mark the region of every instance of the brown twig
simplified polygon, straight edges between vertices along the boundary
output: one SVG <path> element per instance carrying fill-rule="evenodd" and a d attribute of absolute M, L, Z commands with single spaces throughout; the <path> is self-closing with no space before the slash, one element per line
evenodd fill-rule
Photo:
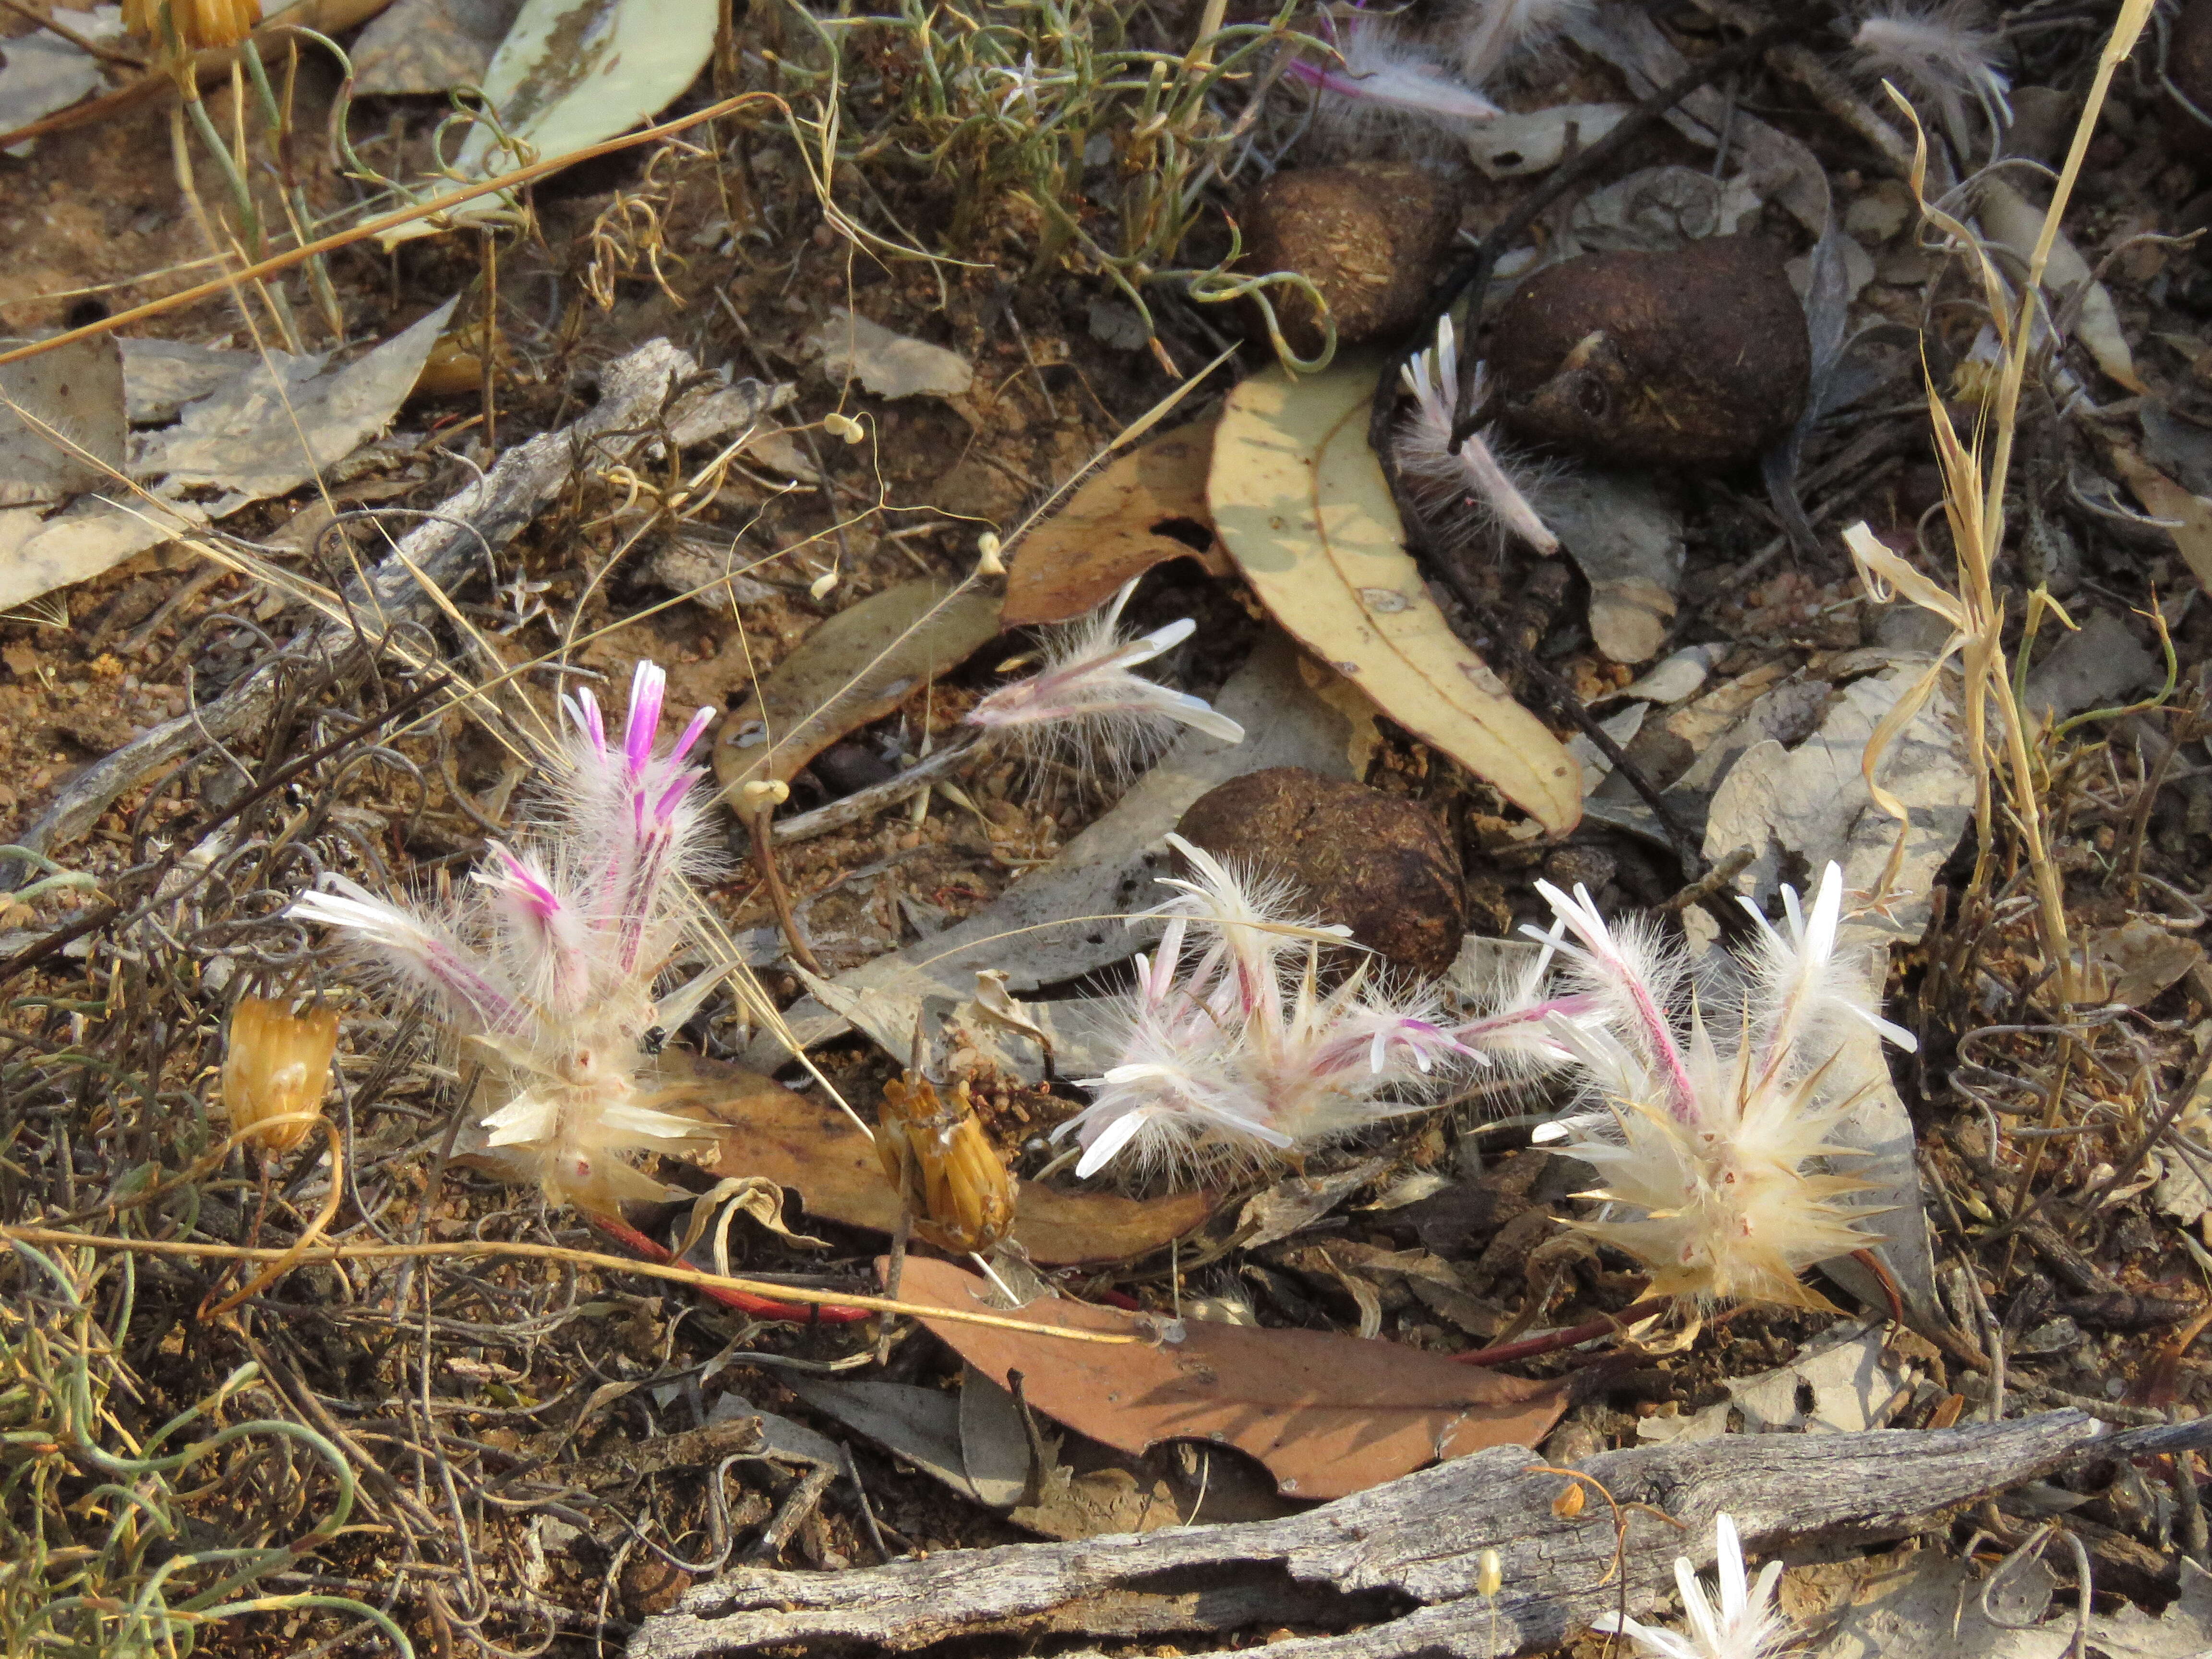
<path fill-rule="evenodd" d="M 1456 1363 L 1487 1365 L 1512 1362 L 1544 1355 L 1625 1330 L 1627 1327 L 1664 1310 L 1674 1301 L 1670 1296 L 1645 1297 L 1619 1313 L 1604 1315 L 1583 1325 L 1549 1332 L 1524 1340 L 1450 1356 Z"/>
<path fill-rule="evenodd" d="M 793 959 L 810 973 L 823 978 L 827 975 L 801 932 L 775 856 L 769 813 L 764 811 L 746 815 L 746 823 L 751 843 L 751 857 Z"/>
<path fill-rule="evenodd" d="M 143 70 L 148 68 L 147 61 L 141 57 L 92 40 L 20 0 L 0 0 L 0 6 L 101 60 Z"/>

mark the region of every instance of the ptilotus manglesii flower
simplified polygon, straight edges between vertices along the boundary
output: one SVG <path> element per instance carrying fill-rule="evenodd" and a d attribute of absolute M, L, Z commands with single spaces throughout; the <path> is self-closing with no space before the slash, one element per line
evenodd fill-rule
<path fill-rule="evenodd" d="M 1973 0 L 1945 0 L 1942 4 L 1915 5 L 1888 0 L 1869 8 L 1856 26 L 1851 43 L 1858 65 L 1870 80 L 1893 82 L 1901 92 L 1931 105 L 1964 165 L 1972 146 L 1967 112 L 1970 101 L 1981 111 L 1987 125 L 1987 146 L 1992 149 L 2012 118 L 2009 78 L 1997 67 L 2002 41 Z"/>
<path fill-rule="evenodd" d="M 1592 10 L 1595 0 L 1472 0 L 1461 19 L 1457 31 L 1458 56 L 1462 74 L 1474 86 L 1488 86 L 1510 62 L 1544 47 L 1577 13 Z"/>
<path fill-rule="evenodd" d="M 1176 835 L 1166 838 L 1193 875 L 1160 879 L 1178 896 L 1130 920 L 1164 919 L 1158 948 L 1136 958 L 1138 985 L 1125 1004 L 1118 1063 L 1084 1084 L 1093 1102 L 1054 1134 L 1075 1133 L 1085 1151 L 1077 1172 L 1086 1176 L 1114 1163 L 1188 1177 L 1281 1162 L 1382 1120 L 1431 1104 L 1445 1085 L 1474 1066 L 1553 1062 L 1565 1056 L 1548 1033 L 1548 1021 L 1589 1012 L 1586 998 L 1540 1001 L 1540 962 L 1484 1018 L 1448 1016 L 1437 989 L 1388 979 L 1363 960 L 1324 989 L 1325 953 L 1347 952 L 1348 931 L 1300 913 L 1284 883 L 1243 873 Z"/>
<path fill-rule="evenodd" d="M 1042 664 L 1035 672 L 990 691 L 965 717 L 965 723 L 1013 738 L 1034 758 L 1059 759 L 1085 775 L 1123 779 L 1149 764 L 1182 728 L 1189 727 L 1230 744 L 1242 741 L 1244 728 L 1199 698 L 1133 672 L 1190 637 L 1197 625 L 1185 617 L 1137 637 L 1122 634 L 1120 617 L 1136 585 L 1132 580 L 1097 612 L 1048 633 L 1042 646 Z"/>
<path fill-rule="evenodd" d="M 1528 498 L 1539 471 L 1502 443 L 1491 427 L 1469 434 L 1455 453 L 1450 447 L 1460 373 L 1454 327 L 1449 314 L 1439 320 L 1434 347 L 1417 354 L 1401 368 L 1401 384 L 1415 402 L 1400 425 L 1394 451 L 1401 469 L 1448 537 L 1493 522 L 1547 556 L 1557 552 L 1560 543 Z M 1476 365 L 1476 397 L 1480 399 L 1484 374 Z"/>
<path fill-rule="evenodd" d="M 1316 62 L 1297 58 L 1287 65 L 1287 77 L 1313 88 L 1332 125 L 1358 126 L 1366 122 L 1411 120 L 1449 130 L 1494 120 L 1500 107 L 1458 79 L 1385 17 L 1364 12 L 1353 15 L 1334 35 L 1341 62 Z"/>
<path fill-rule="evenodd" d="M 1820 1170 L 1820 1160 L 1856 1155 L 1830 1139 L 1864 1092 L 1839 1061 L 1848 1028 L 1861 1024 L 1910 1049 L 1911 1035 L 1878 1018 L 1865 977 L 1837 955 L 1843 876 L 1829 864 L 1808 916 L 1793 890 L 1784 888 L 1786 931 L 1775 928 L 1746 900 L 1763 933 L 1745 969 L 1746 987 L 1720 1042 L 1686 987 L 1686 963 L 1640 924 L 1607 924 L 1579 885 L 1572 896 L 1540 882 L 1565 935 L 1525 930 L 1559 947 L 1590 1012 L 1548 1019 L 1547 1031 L 1583 1073 L 1596 1105 L 1566 1121 L 1576 1134 L 1561 1150 L 1595 1166 L 1606 1184 L 1588 1194 L 1641 1213 L 1571 1224 L 1638 1259 L 1650 1272 L 1652 1291 L 1703 1304 L 1748 1299 L 1818 1310 L 1831 1305 L 1799 1278 L 1804 1269 L 1869 1244 L 1856 1222 L 1866 1213 L 1838 1202 L 1867 1183 Z"/>
<path fill-rule="evenodd" d="M 1763 1566 L 1755 1582 L 1748 1579 L 1737 1530 L 1732 1517 L 1724 1512 L 1716 1515 L 1717 1606 L 1686 1558 L 1677 1557 L 1674 1573 L 1684 1604 L 1686 1631 L 1677 1633 L 1607 1612 L 1593 1622 L 1595 1631 L 1624 1634 L 1634 1641 L 1638 1659 L 1776 1659 L 1789 1632 L 1790 1624 L 1776 1603 L 1776 1591 L 1783 1565 L 1776 1560 Z"/>
<path fill-rule="evenodd" d="M 711 866 L 696 785 L 703 771 L 684 763 L 714 714 L 701 708 L 668 751 L 656 752 L 666 679 L 657 665 L 638 665 L 620 744 L 611 744 L 596 701 L 588 689 L 562 701 L 570 730 L 566 761 L 539 820 L 514 846 L 493 842 L 465 893 L 444 911 L 386 900 L 335 874 L 295 900 L 287 914 L 336 929 L 365 961 L 398 988 L 429 997 L 449 1031 L 488 1069 L 490 1109 L 479 1116 L 489 1142 L 535 1175 L 551 1198 L 605 1212 L 624 1198 L 659 1196 L 662 1189 L 627 1160 L 641 1150 L 675 1150 L 701 1135 L 699 1122 L 665 1109 L 678 1092 L 656 1085 L 652 1059 L 660 1035 L 678 1028 L 696 1009 L 717 976 L 711 971 L 656 1000 L 655 985 L 681 937 L 694 903 L 690 884 Z"/>

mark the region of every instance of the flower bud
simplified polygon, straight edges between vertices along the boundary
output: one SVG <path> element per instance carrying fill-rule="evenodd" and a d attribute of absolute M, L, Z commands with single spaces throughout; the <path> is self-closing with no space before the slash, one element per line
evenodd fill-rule
<path fill-rule="evenodd" d="M 942 1100 L 929 1081 L 894 1079 L 885 1084 L 876 1137 L 877 1152 L 887 1179 L 899 1192 L 919 1237 L 953 1255 L 981 1254 L 1008 1237 L 1015 1209 L 1012 1183 L 1001 1158 L 990 1146 L 975 1115 L 965 1080 L 957 1085 L 951 1101 Z"/>
<path fill-rule="evenodd" d="M 232 46 L 245 39 L 263 18 L 259 0 L 123 0 L 123 23 L 125 30 L 164 51 L 169 46 L 168 30 L 173 29 L 176 46 L 186 52 Z"/>
<path fill-rule="evenodd" d="M 337 1040 L 338 1012 L 326 1004 L 295 1015 L 289 1001 L 243 997 L 232 1012 L 222 1078 L 222 1094 L 234 1131 L 254 1131 L 255 1142 L 273 1154 L 289 1152 L 306 1138 L 319 1113 Z"/>

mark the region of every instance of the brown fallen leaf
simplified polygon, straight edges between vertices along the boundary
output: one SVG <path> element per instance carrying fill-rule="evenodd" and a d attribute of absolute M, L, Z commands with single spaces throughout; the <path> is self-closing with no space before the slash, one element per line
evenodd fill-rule
<path fill-rule="evenodd" d="M 2128 447 L 2114 445 L 2107 453 L 2142 504 L 2151 514 L 2170 521 L 2169 534 L 2199 585 L 2212 582 L 2212 502 L 2168 478 Z"/>
<path fill-rule="evenodd" d="M 1012 555 L 1002 615 L 1003 626 L 1010 628 L 1066 621 L 1097 607 L 1131 578 L 1170 559 L 1196 556 L 1214 575 L 1233 574 L 1233 568 L 1213 536 L 1206 489 L 1218 414 L 1144 441 L 1080 486 L 1066 507 L 1022 539 Z"/>
<path fill-rule="evenodd" d="M 1534 1445 L 1566 1408 L 1571 1379 L 1538 1382 L 1480 1370 L 1418 1349 L 1322 1333 L 1184 1320 L 1177 1340 L 1158 1340 L 1164 1320 L 1076 1301 L 1041 1299 L 1024 1305 L 1023 1317 L 1068 1328 L 1139 1334 L 1151 1340 L 1130 1345 L 1087 1345 L 924 1319 L 930 1330 L 1002 1387 L 1011 1371 L 1021 1372 L 1023 1395 L 1033 1408 L 1088 1436 L 1133 1455 L 1164 1441 L 1184 1438 L 1237 1447 L 1267 1465 L 1284 1496 L 1328 1499 L 1361 1491 L 1431 1463 L 1501 1444 Z M 989 1285 L 946 1261 L 908 1259 L 900 1292 L 909 1302 L 961 1309 L 993 1306 Z"/>
<path fill-rule="evenodd" d="M 886 1181 L 872 1140 L 835 1106 L 805 1097 L 757 1073 L 671 1050 L 663 1054 L 663 1077 L 689 1076 L 696 1090 L 696 1099 L 719 1123 L 716 1148 L 707 1167 L 716 1176 L 762 1176 L 798 1191 L 808 1215 L 890 1234 L 900 1220 L 899 1197 Z M 1062 1266 L 1125 1261 L 1162 1248 L 1206 1221 L 1218 1202 L 1218 1194 L 1201 1191 L 1140 1201 L 1103 1192 L 1070 1193 L 1024 1180 L 1016 1183 L 1014 1238 L 1039 1265 Z"/>
<path fill-rule="evenodd" d="M 948 582 L 917 580 L 886 589 L 823 622 L 765 678 L 756 696 L 723 721 L 712 750 L 717 781 L 730 796 L 749 782 L 788 782 L 819 753 L 845 735 L 890 713 L 918 686 L 958 665 L 1000 631 L 997 600 L 977 589 L 957 590 Z"/>

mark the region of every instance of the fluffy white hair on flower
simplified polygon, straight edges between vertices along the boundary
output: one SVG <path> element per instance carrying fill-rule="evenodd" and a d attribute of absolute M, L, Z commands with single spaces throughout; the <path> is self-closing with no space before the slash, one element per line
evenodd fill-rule
<path fill-rule="evenodd" d="M 1778 1659 L 1789 1634 L 1789 1625 L 1774 1599 L 1783 1564 L 1771 1561 L 1761 1568 L 1755 1582 L 1747 1577 L 1737 1529 L 1732 1517 L 1724 1512 L 1715 1516 L 1717 1561 L 1715 1594 L 1710 1595 L 1687 1558 L 1677 1557 L 1674 1572 L 1684 1605 L 1686 1630 L 1678 1633 L 1607 1612 L 1592 1623 L 1598 1632 L 1623 1634 L 1637 1644 L 1637 1654 L 1654 1659 Z"/>
<path fill-rule="evenodd" d="M 1458 57 L 1462 75 L 1474 86 L 1488 86 L 1515 58 L 1524 57 L 1549 43 L 1575 15 L 1592 10 L 1595 0 L 1475 0 L 1467 9 L 1458 32 Z"/>
<path fill-rule="evenodd" d="M 1863 14 L 1853 34 L 1852 46 L 1858 64 L 1870 79 L 1899 82 L 1901 90 L 1932 103 L 1946 133 L 1962 160 L 1972 147 L 1967 112 L 1970 101 L 1979 108 L 1988 125 L 1991 150 L 2012 120 L 2009 80 L 1998 66 L 2002 41 L 1974 0 L 1949 0 L 1936 5 L 1916 5 L 1892 0 Z"/>
<path fill-rule="evenodd" d="M 1332 33 L 1341 61 L 1331 64 L 1296 58 L 1287 66 L 1287 77 L 1314 88 L 1324 118 L 1338 127 L 1356 128 L 1377 122 L 1413 122 L 1449 132 L 1494 120 L 1501 112 L 1497 105 L 1463 82 L 1383 15 L 1358 11 Z"/>
<path fill-rule="evenodd" d="M 1124 635 L 1120 616 L 1137 585 L 1133 580 L 1091 616 L 1049 633 L 1043 643 L 1043 662 L 1036 672 L 990 691 L 965 717 L 965 722 L 988 732 L 1012 735 L 1040 757 L 1060 757 L 1083 771 L 1121 778 L 1146 767 L 1182 728 L 1194 729 L 1228 744 L 1243 740 L 1243 726 L 1194 696 L 1174 690 L 1133 672 L 1191 637 L 1196 623 L 1184 617 L 1140 636 Z"/>
<path fill-rule="evenodd" d="M 699 980 L 655 1000 L 654 986 L 697 903 L 689 883 L 713 867 L 693 787 L 702 774 L 685 761 L 712 715 L 702 709 L 669 750 L 657 747 L 665 681 L 658 666 L 639 664 L 620 743 L 611 743 L 595 700 L 586 690 L 565 703 L 574 729 L 567 763 L 542 812 L 516 846 L 494 842 L 471 885 L 444 916 L 386 902 L 336 875 L 295 901 L 287 914 L 333 929 L 364 958 L 410 990 L 434 995 L 452 1036 L 489 1066 L 495 1103 L 480 1119 L 492 1146 L 503 1149 L 556 1200 L 607 1212 L 626 1197 L 659 1197 L 663 1188 L 627 1162 L 638 1151 L 671 1148 L 700 1138 L 698 1121 L 667 1109 L 684 1091 L 659 1085 L 647 1050 L 648 1033 L 677 1026 L 697 1007 Z"/>
<path fill-rule="evenodd" d="M 1906 1035 L 1877 1019 L 1867 987 L 1836 969 L 1834 946 L 1841 902 L 1840 872 L 1830 867 L 1808 916 L 1788 894 L 1789 936 L 1773 929 L 1746 967 L 1747 985 L 1729 1044 L 1717 1044 L 1694 999 L 1682 995 L 1680 967 L 1631 926 L 1607 923 L 1582 888 L 1573 896 L 1540 883 L 1571 945 L 1561 942 L 1589 1000 L 1586 1012 L 1551 1016 L 1550 1033 L 1584 1073 L 1598 1109 L 1583 1109 L 1553 1128 L 1571 1137 L 1563 1150 L 1595 1167 L 1605 1184 L 1582 1196 L 1629 1210 L 1571 1224 L 1636 1256 L 1650 1270 L 1653 1291 L 1699 1304 L 1752 1300 L 1822 1310 L 1830 1305 L 1800 1277 L 1807 1268 L 1866 1245 L 1858 1223 L 1870 1212 L 1840 1201 L 1869 1183 L 1827 1170 L 1827 1161 L 1856 1155 L 1832 1139 L 1868 1086 L 1849 1082 L 1841 1042 L 1853 1023 L 1872 1024 L 1894 1039 Z"/>
<path fill-rule="evenodd" d="M 1401 383 L 1414 402 L 1400 425 L 1395 447 L 1400 467 L 1425 504 L 1438 514 L 1448 533 L 1463 523 L 1494 522 L 1543 555 L 1555 555 L 1560 544 L 1529 498 L 1537 483 L 1537 471 L 1486 428 L 1468 434 L 1455 454 L 1450 447 L 1460 370 L 1453 323 L 1449 315 L 1440 319 L 1434 346 L 1416 354 L 1401 369 Z M 1482 397 L 1483 370 L 1476 368 L 1476 398 Z"/>
<path fill-rule="evenodd" d="M 1288 884 L 1237 868 L 1176 835 L 1167 839 L 1192 873 L 1160 878 L 1176 896 L 1130 920 L 1165 921 L 1158 949 L 1138 958 L 1138 984 L 1127 1004 L 1119 1063 L 1082 1085 L 1094 1092 L 1091 1105 L 1054 1133 L 1076 1135 L 1085 1152 L 1078 1172 L 1088 1176 L 1115 1164 L 1182 1178 L 1268 1166 L 1398 1114 L 1421 1109 L 1492 1048 L 1516 1055 L 1551 1015 L 1581 1012 L 1580 1000 L 1491 1008 L 1472 1020 L 1449 1017 L 1434 987 L 1379 973 L 1371 960 L 1356 961 L 1324 988 L 1325 953 L 1347 951 L 1347 931 L 1299 913 Z M 1516 994 L 1534 996 L 1539 981 L 1528 978 Z"/>

